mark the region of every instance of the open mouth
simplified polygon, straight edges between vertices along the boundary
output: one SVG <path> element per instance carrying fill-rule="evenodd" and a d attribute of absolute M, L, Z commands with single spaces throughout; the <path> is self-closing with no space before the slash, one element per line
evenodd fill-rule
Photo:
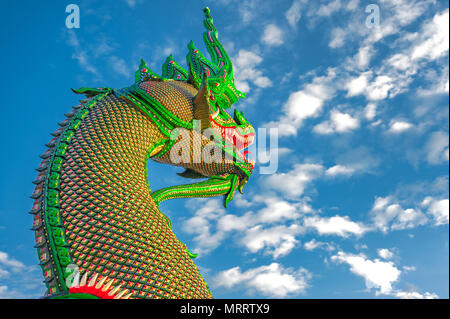
<path fill-rule="evenodd" d="M 237 126 L 223 126 L 219 124 L 213 119 L 211 118 L 212 125 L 215 129 L 221 133 L 222 139 L 226 141 L 226 144 L 232 145 L 235 152 L 242 161 L 251 165 L 253 170 L 255 163 L 255 159 L 249 159 L 248 156 L 250 153 L 247 149 L 253 142 L 255 134 L 253 129 L 248 129 L 249 132 L 245 133 L 246 129 L 245 128 L 243 133 L 238 132 Z"/>

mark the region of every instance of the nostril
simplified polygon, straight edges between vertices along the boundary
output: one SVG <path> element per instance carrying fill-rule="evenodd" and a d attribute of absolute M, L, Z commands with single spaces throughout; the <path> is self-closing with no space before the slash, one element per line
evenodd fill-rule
<path fill-rule="evenodd" d="M 239 114 L 239 112 L 236 108 L 234 111 L 233 118 L 237 125 L 242 125 L 242 123 L 238 114 Z"/>

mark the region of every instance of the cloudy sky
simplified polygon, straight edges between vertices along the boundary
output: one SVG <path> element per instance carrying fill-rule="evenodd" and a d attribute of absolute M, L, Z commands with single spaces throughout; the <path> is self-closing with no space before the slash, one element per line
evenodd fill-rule
<path fill-rule="evenodd" d="M 140 57 L 159 73 L 164 59 L 171 53 L 184 66 L 189 39 L 202 49 L 202 7 L 209 5 L 222 41 L 234 63 L 237 87 L 249 95 L 236 105 L 256 128 L 277 128 L 278 162 L 267 162 L 268 157 L 256 152 L 257 168 L 241 194 L 224 210 L 220 199 L 193 199 L 164 202 L 160 207 L 172 220 L 176 236 L 199 256 L 195 261 L 216 298 L 449 298 L 449 63 L 449 16 L 448 1 L 397 0 L 393 1 L 220 0 L 214 1 L 145 1 L 141 0 L 105 1 L 82 0 L 73 2 L 80 6 L 80 29 L 66 29 L 66 3 L 46 1 L 7 2 L 2 6 L 0 25 L 3 49 L 0 53 L 2 66 L 1 164 L 0 195 L 0 298 L 40 297 L 44 291 L 31 228 L 31 195 L 39 158 L 57 125 L 78 98 L 68 88 L 86 86 L 106 86 L 119 88 L 131 85 Z M 149 180 L 152 189 L 188 182 L 175 174 L 181 170 L 149 162 Z M 261 168 L 271 166 L 277 169 L 266 175 Z"/>

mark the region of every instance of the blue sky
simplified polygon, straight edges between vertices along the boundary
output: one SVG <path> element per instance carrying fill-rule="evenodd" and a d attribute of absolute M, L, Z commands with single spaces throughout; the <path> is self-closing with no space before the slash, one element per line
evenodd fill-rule
<path fill-rule="evenodd" d="M 202 41 L 202 8 L 209 5 L 221 40 L 234 63 L 237 87 L 249 94 L 236 105 L 256 128 L 278 128 L 278 170 L 272 174 L 261 174 L 258 167 L 268 166 L 261 159 L 242 196 L 238 196 L 225 210 L 218 199 L 167 201 L 159 208 L 172 219 L 176 236 L 199 254 L 196 263 L 217 298 L 449 298 L 449 197 L 448 193 L 449 159 L 449 37 L 448 33 L 449 15 L 448 1 L 302 1 L 223 0 L 217 1 L 106 1 L 82 0 L 74 2 L 81 8 L 80 29 L 67 29 L 65 7 L 71 2 L 31 1 L 11 1 L 3 4 L 1 14 L 2 112 L 0 127 L 2 145 L 0 191 L 0 298 L 40 297 L 44 291 L 31 228 L 31 195 L 39 159 L 58 124 L 78 99 L 69 89 L 84 86 L 124 87 L 131 84 L 140 58 L 144 58 L 155 72 L 160 72 L 163 61 L 171 53 L 184 66 L 189 39 L 205 51 Z M 188 182 L 174 174 L 181 169 L 149 162 L 149 180 L 152 189 Z M 368 4 L 377 4 L 380 14 L 379 25 L 366 25 Z"/>

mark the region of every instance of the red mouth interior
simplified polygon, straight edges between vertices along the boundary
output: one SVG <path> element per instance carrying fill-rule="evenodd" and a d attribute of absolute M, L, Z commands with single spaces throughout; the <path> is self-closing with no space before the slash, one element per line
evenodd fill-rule
<path fill-rule="evenodd" d="M 254 169 L 254 162 L 250 161 L 247 156 L 250 152 L 247 150 L 245 150 L 248 146 L 252 144 L 254 139 L 255 133 L 251 132 L 244 135 L 239 133 L 236 126 L 225 127 L 219 124 L 213 119 L 211 117 L 211 122 L 213 123 L 213 127 L 221 133 L 223 139 L 229 143 L 229 144 L 233 145 L 236 150 L 236 152 L 244 162 L 251 164 Z"/>

